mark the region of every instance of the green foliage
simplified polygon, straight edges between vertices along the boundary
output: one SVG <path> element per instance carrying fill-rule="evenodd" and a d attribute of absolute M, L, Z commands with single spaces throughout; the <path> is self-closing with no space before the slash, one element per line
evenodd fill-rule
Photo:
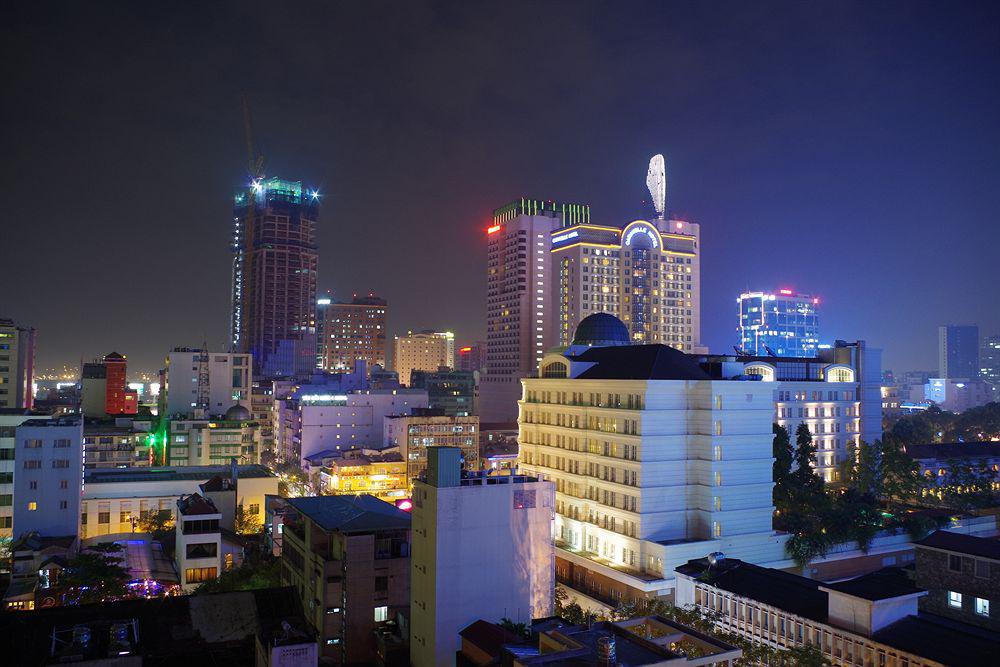
<path fill-rule="evenodd" d="M 113 542 L 89 547 L 70 560 L 60 577 L 59 586 L 64 592 L 66 598 L 81 603 L 93 603 L 120 598 L 127 594 L 125 586 L 129 577 L 128 570 L 122 566 L 121 546 Z"/>
<path fill-rule="evenodd" d="M 824 482 L 815 471 L 817 449 L 811 432 L 805 423 L 801 423 L 796 431 L 796 446 L 793 456 L 793 460 L 796 467 L 791 476 L 796 492 L 809 494 L 823 489 Z"/>
<path fill-rule="evenodd" d="M 223 572 L 218 579 L 204 582 L 195 590 L 195 594 L 242 591 L 277 587 L 281 585 L 280 580 L 280 560 L 269 555 L 257 559 L 249 558 L 239 567 Z"/>
<path fill-rule="evenodd" d="M 252 535 L 261 533 L 263 530 L 262 522 L 258 515 L 248 512 L 241 503 L 236 509 L 234 519 L 234 530 L 237 534 L 244 535 Z"/>
<path fill-rule="evenodd" d="M 920 473 L 920 468 L 918 463 L 904 451 L 900 442 L 892 436 L 887 434 L 882 440 L 881 467 L 881 495 L 883 499 L 890 508 L 898 509 L 902 505 L 915 502 L 921 497 L 921 492 L 925 485 L 925 479 Z"/>
<path fill-rule="evenodd" d="M 784 427 L 774 423 L 773 428 L 774 437 L 772 445 L 772 450 L 774 459 L 773 472 L 775 503 L 783 502 L 788 499 L 784 497 L 778 498 L 778 494 L 785 494 L 788 488 L 788 482 L 791 476 L 791 470 L 793 459 L 793 452 L 788 432 Z"/>
<path fill-rule="evenodd" d="M 161 540 L 164 535 L 173 529 L 174 525 L 171 510 L 147 510 L 141 512 L 136 523 L 137 531 L 152 534 L 154 539 Z"/>
<path fill-rule="evenodd" d="M 505 617 L 499 621 L 499 626 L 511 633 L 519 637 L 526 638 L 530 637 L 530 630 L 524 622 L 515 623 L 512 619 Z"/>

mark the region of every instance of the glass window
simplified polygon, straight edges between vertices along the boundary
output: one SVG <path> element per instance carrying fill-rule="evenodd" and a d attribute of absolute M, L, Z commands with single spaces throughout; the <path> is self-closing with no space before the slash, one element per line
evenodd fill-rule
<path fill-rule="evenodd" d="M 948 591 L 948 606 L 961 609 L 962 605 L 962 594 L 954 591 Z"/>
<path fill-rule="evenodd" d="M 976 614 L 988 617 L 990 613 L 990 607 L 989 600 L 977 597 L 975 601 L 975 608 Z"/>
<path fill-rule="evenodd" d="M 374 608 L 374 618 L 375 622 L 383 622 L 388 620 L 388 606 L 380 606 Z"/>

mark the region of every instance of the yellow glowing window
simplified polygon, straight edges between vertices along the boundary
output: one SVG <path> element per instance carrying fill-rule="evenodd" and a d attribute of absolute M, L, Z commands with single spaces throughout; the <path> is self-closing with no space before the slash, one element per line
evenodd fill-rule
<path fill-rule="evenodd" d="M 28 503 L 28 510 L 31 511 L 36 511 L 37 509 L 37 503 L 33 501 Z"/>

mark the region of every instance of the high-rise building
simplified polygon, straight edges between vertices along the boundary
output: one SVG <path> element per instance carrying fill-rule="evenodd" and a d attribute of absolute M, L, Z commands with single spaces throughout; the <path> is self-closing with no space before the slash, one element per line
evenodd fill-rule
<path fill-rule="evenodd" d="M 634 343 L 666 344 L 686 352 L 703 351 L 700 341 L 700 233 L 698 224 L 677 220 L 655 220 L 635 220 L 621 227 L 581 223 L 554 230 L 552 234 L 552 287 L 557 313 L 558 341 L 560 345 L 568 345 L 579 322 L 590 314 L 601 312 L 612 314 L 625 323 Z"/>
<path fill-rule="evenodd" d="M 487 230 L 487 328 L 486 371 L 481 379 L 480 412 L 484 422 L 513 422 L 516 418 L 521 378 L 533 373 L 546 350 L 556 343 L 551 277 L 551 234 L 556 229 L 591 222 L 589 205 L 563 204 L 523 198 L 494 211 L 491 225 Z"/>
<path fill-rule="evenodd" d="M 939 327 L 939 364 L 940 378 L 951 379 L 973 379 L 979 377 L 980 373 L 979 355 L 980 351 L 979 342 L 979 329 L 977 325 L 947 325 Z"/>
<path fill-rule="evenodd" d="M 737 299 L 739 315 L 738 336 L 738 348 L 750 355 L 792 357 L 810 357 L 816 354 L 819 345 L 818 298 L 783 288 L 776 291 L 750 291 L 742 293 Z"/>
<path fill-rule="evenodd" d="M 459 348 L 456 358 L 457 370 L 464 371 L 479 371 L 485 368 L 486 343 L 483 341 L 476 341 L 470 345 L 464 346 Z"/>
<path fill-rule="evenodd" d="M 613 605 L 620 600 L 671 595 L 674 585 L 673 568 L 688 560 L 688 554 L 721 552 L 776 565 L 784 561 L 784 539 L 772 531 L 772 424 L 775 412 L 773 384 L 715 377 L 698 363 L 699 358 L 664 345 L 632 345 L 629 329 L 614 317 L 602 313 L 589 316 L 578 325 L 573 344 L 562 353 L 553 351 L 544 357 L 537 377 L 524 378 L 519 424 L 521 470 L 556 483 L 556 564 L 558 581 L 588 596 Z"/>
<path fill-rule="evenodd" d="M 519 475 L 462 474 L 460 467 L 461 450 L 450 447 L 430 448 L 426 479 L 414 483 L 412 534 L 410 663 L 415 667 L 430 667 L 453 664 L 460 645 L 459 632 L 480 618 L 506 618 L 528 624 L 532 619 L 551 616 L 554 585 L 554 561 L 551 537 L 555 485 L 535 477 Z"/>
<path fill-rule="evenodd" d="M 1000 335 L 983 336 L 980 357 L 980 376 L 987 382 L 994 385 L 1000 385 Z"/>
<path fill-rule="evenodd" d="M 9 319 L 0 319 L 0 408 L 13 408 L 28 409 L 32 408 L 33 392 L 33 375 L 35 355 L 35 329 L 18 325 Z"/>
<path fill-rule="evenodd" d="M 317 299 L 317 366 L 324 370 L 334 372 L 351 371 L 358 360 L 365 360 L 369 369 L 376 364 L 385 368 L 387 351 L 386 325 L 387 311 L 387 301 L 372 294 L 365 297 L 354 296 L 350 302 L 337 302 L 329 298 Z"/>
<path fill-rule="evenodd" d="M 161 416 L 174 417 L 204 417 L 221 416 L 234 405 L 239 405 L 250 410 L 252 406 L 251 389 L 252 385 L 251 356 L 244 353 L 211 352 L 206 350 L 178 347 L 167 354 L 165 370 L 161 373 L 162 383 L 159 398 Z"/>
<path fill-rule="evenodd" d="M 236 194 L 234 206 L 234 231 L 233 240 L 231 342 L 234 351 L 253 355 L 254 376 L 270 377 L 306 374 L 315 366 L 316 335 L 315 310 L 318 255 L 316 229 L 319 211 L 318 193 L 304 191 L 301 182 L 270 178 L 255 182 L 251 187 Z"/>
<path fill-rule="evenodd" d="M 16 428 L 13 533 L 16 537 L 33 530 L 47 537 L 73 536 L 78 535 L 83 477 L 83 418 L 78 414 L 51 419 L 34 419 L 23 422 Z"/>
<path fill-rule="evenodd" d="M 138 392 L 127 387 L 127 361 L 125 356 L 113 351 L 101 359 L 84 364 L 81 373 L 81 403 L 84 414 L 88 417 L 102 417 L 108 415 L 135 415 L 138 410 Z"/>
<path fill-rule="evenodd" d="M 413 370 L 436 371 L 443 367 L 453 369 L 455 365 L 454 334 L 449 332 L 424 331 L 416 334 L 411 331 L 404 336 L 395 336 L 393 362 L 399 377 L 399 383 L 409 387 L 411 383 L 410 375 Z"/>

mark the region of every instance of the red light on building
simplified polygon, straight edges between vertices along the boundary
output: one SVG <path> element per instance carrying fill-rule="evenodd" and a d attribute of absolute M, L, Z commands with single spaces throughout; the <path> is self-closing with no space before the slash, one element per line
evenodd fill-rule
<path fill-rule="evenodd" d="M 472 347 L 471 346 L 468 346 L 460 348 L 459 352 L 462 354 L 466 354 L 472 351 Z"/>
<path fill-rule="evenodd" d="M 501 225 L 500 226 L 499 224 L 488 227 L 487 232 L 489 234 L 493 234 L 501 230 Z"/>
<path fill-rule="evenodd" d="M 104 357 L 103 361 L 106 371 L 106 383 L 105 412 L 110 415 L 123 414 L 137 414 L 138 402 L 138 395 L 136 391 L 127 389 L 126 374 L 126 359 L 123 355 L 113 352 Z"/>
<path fill-rule="evenodd" d="M 402 499 L 395 501 L 395 506 L 399 509 L 408 512 L 412 511 L 413 505 L 411 499 Z"/>
<path fill-rule="evenodd" d="M 813 300 L 813 304 L 819 304 L 820 301 L 819 298 L 814 298 Z"/>
<path fill-rule="evenodd" d="M 779 293 L 783 295 L 792 295 L 793 291 L 789 289 L 781 289 L 780 288 Z"/>

